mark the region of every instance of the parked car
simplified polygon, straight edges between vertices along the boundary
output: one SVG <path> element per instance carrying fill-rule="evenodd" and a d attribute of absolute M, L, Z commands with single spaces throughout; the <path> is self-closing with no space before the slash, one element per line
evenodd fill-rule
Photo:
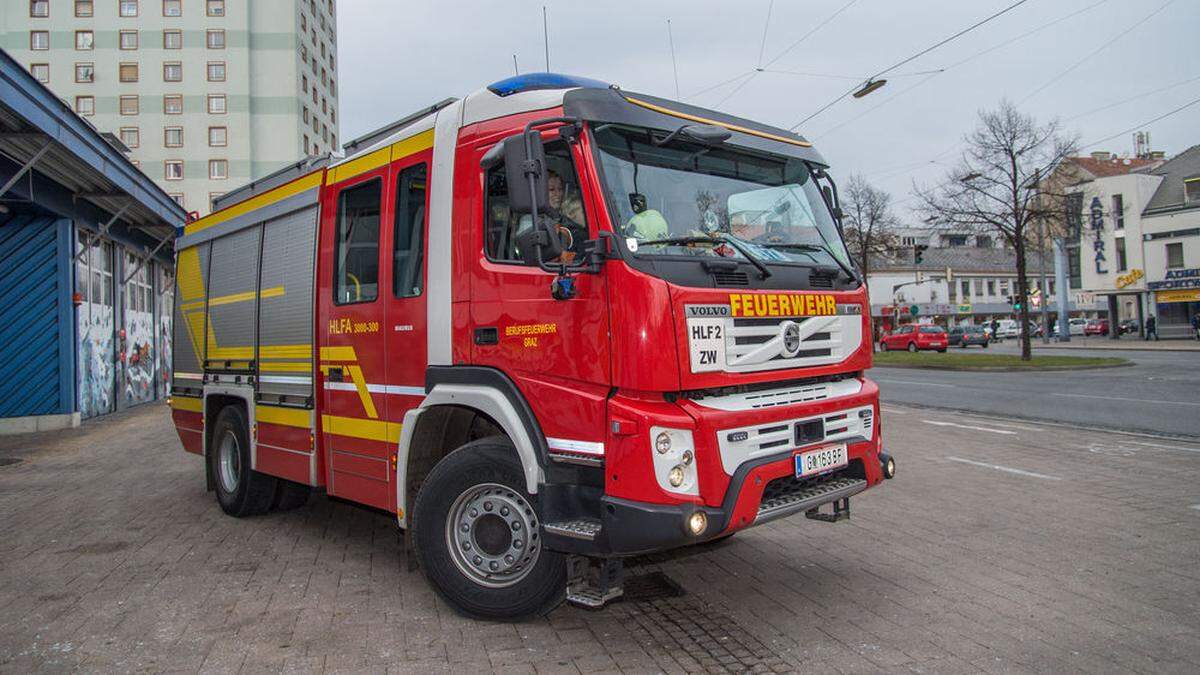
<path fill-rule="evenodd" d="M 934 350 L 945 353 L 948 346 L 948 338 L 945 330 L 941 326 L 929 325 L 916 326 L 912 325 L 905 325 L 882 337 L 880 341 L 880 351 L 908 349 L 911 353 L 920 350 Z"/>
<path fill-rule="evenodd" d="M 1139 324 L 1137 320 L 1133 319 L 1124 319 L 1118 325 L 1118 334 L 1122 334 L 1139 333 Z"/>
<path fill-rule="evenodd" d="M 1069 330 L 1069 334 L 1073 336 L 1078 335 L 1083 335 L 1085 334 L 1084 330 L 1089 320 L 1082 318 L 1072 318 L 1068 320 Z"/>
<path fill-rule="evenodd" d="M 1109 322 L 1105 319 L 1091 319 L 1085 324 L 1084 331 L 1085 336 L 1095 335 L 1106 336 L 1109 334 Z"/>
<path fill-rule="evenodd" d="M 991 336 L 994 340 L 1019 337 L 1020 333 L 1019 328 L 1019 324 L 1016 320 L 1010 319 L 998 319 L 995 334 Z M 990 322 L 988 326 L 990 329 Z"/>
<path fill-rule="evenodd" d="M 990 341 L 983 327 L 974 325 L 956 326 L 950 330 L 948 334 L 948 343 L 964 348 L 970 345 L 977 345 L 987 348 Z"/>

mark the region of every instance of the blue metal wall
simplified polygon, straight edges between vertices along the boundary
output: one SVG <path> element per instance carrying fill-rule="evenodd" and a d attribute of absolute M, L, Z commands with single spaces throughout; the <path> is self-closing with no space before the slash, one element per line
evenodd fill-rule
<path fill-rule="evenodd" d="M 74 326 L 71 301 L 72 229 L 68 220 L 48 217 L 15 215 L 0 217 L 0 418 L 73 412 L 74 406 Z"/>

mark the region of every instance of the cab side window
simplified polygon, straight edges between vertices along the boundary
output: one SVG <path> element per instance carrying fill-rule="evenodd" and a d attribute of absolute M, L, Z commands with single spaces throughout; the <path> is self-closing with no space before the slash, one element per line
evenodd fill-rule
<path fill-rule="evenodd" d="M 486 172 L 485 179 L 484 239 L 485 253 L 488 259 L 496 262 L 515 263 L 523 262 L 516 240 L 522 232 L 532 226 L 532 221 L 528 215 L 511 214 L 508 205 L 508 188 L 503 161 Z M 545 143 L 550 213 L 550 217 L 562 227 L 572 231 L 569 249 L 580 248 L 586 239 L 587 224 L 579 181 L 569 149 L 565 141 L 558 140 Z"/>
<path fill-rule="evenodd" d="M 403 169 L 398 175 L 395 211 L 393 258 L 393 291 L 396 298 L 418 297 L 422 291 L 423 244 L 426 216 L 427 165 L 423 163 Z"/>
<path fill-rule="evenodd" d="M 374 301 L 378 294 L 380 214 L 382 180 L 377 178 L 344 190 L 338 196 L 334 281 L 335 303 L 340 305 Z"/>

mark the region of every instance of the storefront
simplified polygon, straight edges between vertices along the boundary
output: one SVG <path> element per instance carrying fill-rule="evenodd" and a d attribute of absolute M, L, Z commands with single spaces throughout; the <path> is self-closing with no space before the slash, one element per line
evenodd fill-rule
<path fill-rule="evenodd" d="M 1160 337 L 1167 338 L 1189 337 L 1193 335 L 1191 322 L 1200 312 L 1200 268 L 1167 270 L 1164 280 L 1151 282 L 1147 285 L 1153 292 Z"/>

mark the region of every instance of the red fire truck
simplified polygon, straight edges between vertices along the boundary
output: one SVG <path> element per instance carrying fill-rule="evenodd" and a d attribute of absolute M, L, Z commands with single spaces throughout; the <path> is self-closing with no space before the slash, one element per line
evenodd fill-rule
<path fill-rule="evenodd" d="M 240 517 L 303 504 L 312 489 L 395 514 L 421 568 L 437 591 L 460 612 L 481 617 L 518 618 L 545 612 L 563 600 L 596 607 L 621 594 L 622 558 L 728 537 L 741 529 L 797 513 L 828 522 L 849 516 L 849 498 L 895 472 L 881 441 L 877 386 L 864 376 L 871 360 L 866 287 L 842 240 L 836 190 L 824 159 L 800 136 L 761 124 L 581 78 L 545 73 L 500 81 L 461 99 L 441 102 L 348 144 L 345 157 L 310 158 L 223 196 L 212 214 L 187 225 L 179 241 L 171 412 L 185 450 L 204 456 L 208 484 L 225 513 Z"/>

